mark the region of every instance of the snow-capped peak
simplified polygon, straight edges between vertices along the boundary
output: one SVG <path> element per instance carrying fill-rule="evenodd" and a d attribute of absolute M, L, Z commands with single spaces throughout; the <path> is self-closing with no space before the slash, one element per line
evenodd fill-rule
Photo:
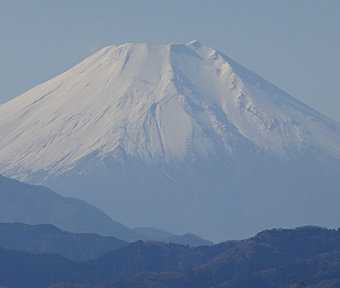
<path fill-rule="evenodd" d="M 149 45 L 129 43 L 117 46 L 109 46 L 95 53 L 71 69 L 0 106 L 0 173 L 22 180 L 46 185 L 66 195 L 77 196 L 97 205 L 118 220 L 132 226 L 150 225 L 162 228 L 160 221 L 166 221 L 172 225 L 183 225 L 183 232 L 188 230 L 204 235 L 203 231 L 191 229 L 204 210 L 208 208 L 210 220 L 204 227 L 215 227 L 220 216 L 231 212 L 248 214 L 244 207 L 254 206 L 263 196 L 251 196 L 265 194 L 270 205 L 286 193 L 285 187 L 291 191 L 312 191 L 321 183 L 315 175 L 330 172 L 338 177 L 340 153 L 340 130 L 339 125 L 305 105 L 221 53 L 194 40 L 186 44 Z M 294 182 L 296 177 L 306 177 L 310 168 L 316 181 L 313 185 L 311 180 L 302 188 Z M 278 188 L 269 178 L 281 179 L 283 173 L 291 174 L 291 164 L 296 170 L 292 176 Z M 247 221 L 255 221 L 260 212 L 254 213 Z M 124 207 L 134 208 L 135 214 L 131 215 Z M 332 165 L 325 164 L 324 158 L 329 160 Z M 161 214 L 165 217 L 155 217 L 155 213 Z M 182 211 L 174 216 L 173 210 Z M 290 169 L 282 168 L 282 162 Z M 134 215 L 142 215 L 137 221 Z M 186 211 L 192 211 L 190 218 Z"/>
<path fill-rule="evenodd" d="M 2 171 L 15 170 L 19 167 L 32 172 L 42 169 L 69 169 L 76 161 L 96 151 L 102 155 L 113 151 L 119 147 L 132 157 L 136 157 L 148 163 L 155 161 L 187 161 L 188 157 L 208 158 L 216 153 L 217 146 L 232 154 L 235 139 L 239 138 L 253 142 L 257 146 L 281 157 L 285 157 L 288 151 L 309 148 L 326 152 L 336 156 L 340 155 L 338 127 L 332 122 L 263 80 L 259 77 L 253 82 L 254 75 L 236 63 L 230 62 L 213 49 L 205 47 L 195 39 L 186 45 L 172 44 L 164 45 L 126 44 L 104 48 L 63 74 L 34 88 L 0 107 L 0 129 L 2 137 L 0 144 L 0 157 L 3 161 Z M 236 73 L 240 71 L 246 78 Z"/>
<path fill-rule="evenodd" d="M 203 46 L 201 42 L 195 39 L 187 43 L 187 46 L 191 47 L 189 46 L 191 46 L 196 48 L 201 47 Z"/>

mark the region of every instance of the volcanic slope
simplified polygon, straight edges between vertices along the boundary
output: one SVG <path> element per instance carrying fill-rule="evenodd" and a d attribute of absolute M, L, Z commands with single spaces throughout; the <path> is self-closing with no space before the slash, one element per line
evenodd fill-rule
<path fill-rule="evenodd" d="M 214 240 L 246 237 L 262 229 L 277 226 L 289 227 L 310 224 L 332 227 L 338 225 L 340 196 L 340 125 L 307 106 L 224 55 L 196 41 L 185 44 L 152 45 L 131 43 L 104 48 L 71 69 L 0 106 L 0 173 L 27 182 L 46 185 L 64 195 L 79 197 L 101 208 L 115 219 L 130 226 L 152 226 L 166 229 L 179 233 L 190 231 Z"/>

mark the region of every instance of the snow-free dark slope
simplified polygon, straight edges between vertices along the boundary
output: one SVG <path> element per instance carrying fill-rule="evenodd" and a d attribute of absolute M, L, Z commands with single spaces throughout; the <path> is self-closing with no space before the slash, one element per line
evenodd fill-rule
<path fill-rule="evenodd" d="M 182 234 L 190 231 L 214 240 L 247 236 L 267 227 L 312 224 L 335 227 L 340 216 L 338 207 L 340 202 L 340 129 L 338 124 L 315 111 L 215 50 L 194 41 L 186 45 L 174 44 L 165 45 L 127 44 L 104 48 L 68 71 L 0 106 L 0 173 L 32 183 L 43 184 L 65 195 L 79 197 L 101 208 L 115 219 L 130 226 L 150 226 L 167 229 Z"/>

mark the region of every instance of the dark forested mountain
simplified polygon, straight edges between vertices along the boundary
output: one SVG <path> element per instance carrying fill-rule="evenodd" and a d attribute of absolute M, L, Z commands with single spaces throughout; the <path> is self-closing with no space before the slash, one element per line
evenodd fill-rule
<path fill-rule="evenodd" d="M 114 237 L 103 237 L 96 234 L 76 234 L 60 230 L 54 226 L 49 224 L 33 225 L 18 223 L 0 223 L 0 247 L 24 251 L 34 253 L 39 253 L 58 254 L 70 260 L 79 261 L 87 260 L 95 258 L 112 250 L 121 248 L 129 244 Z"/>
<path fill-rule="evenodd" d="M 340 288 L 340 230 L 331 230 L 315 227 L 304 227 L 292 230 L 276 229 L 262 232 L 254 237 L 247 240 L 225 242 L 217 245 L 192 248 L 181 245 L 139 241 L 90 261 L 79 263 L 75 263 L 60 257 L 46 254 L 37 255 L 9 250 L 0 249 L 0 285 L 16 288 L 70 287 L 125 288 L 204 288 L 208 287 L 229 288 L 298 288 L 302 287 L 317 288 Z"/>

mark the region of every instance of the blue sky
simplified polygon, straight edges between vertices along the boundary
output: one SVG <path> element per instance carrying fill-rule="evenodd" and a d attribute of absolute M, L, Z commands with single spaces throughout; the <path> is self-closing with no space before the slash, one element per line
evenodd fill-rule
<path fill-rule="evenodd" d="M 281 88 L 329 117 L 340 122 L 340 69 L 340 0 L 197 0 L 193 1 L 139 0 L 77 0 L 31 1 L 0 0 L 0 104 L 68 69 L 95 51 L 107 45 L 129 42 L 168 43 L 186 43 L 196 38 L 206 45 L 214 47 Z"/>

